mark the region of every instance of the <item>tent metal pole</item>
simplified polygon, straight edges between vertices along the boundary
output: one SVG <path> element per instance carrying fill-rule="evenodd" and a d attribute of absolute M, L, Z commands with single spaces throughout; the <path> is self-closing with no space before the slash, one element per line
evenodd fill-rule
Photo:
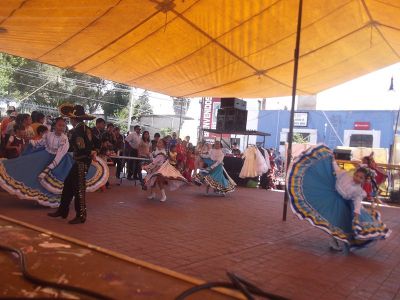
<path fill-rule="evenodd" d="M 135 98 L 135 88 L 133 87 L 130 88 L 129 106 L 128 121 L 127 119 L 128 132 L 130 132 L 131 123 L 132 119 L 133 109 L 133 102 Z"/>
<path fill-rule="evenodd" d="M 182 116 L 183 106 L 183 102 L 184 98 L 180 98 L 181 101 L 180 106 L 180 111 L 179 122 L 178 135 L 178 139 L 180 136 L 181 129 L 182 123 Z"/>
<path fill-rule="evenodd" d="M 297 26 L 296 45 L 294 55 L 294 68 L 292 90 L 292 99 L 290 117 L 290 124 L 288 138 L 288 145 L 286 157 L 286 177 L 288 172 L 288 171 L 291 160 L 292 154 L 293 131 L 294 125 L 294 112 L 296 93 L 297 88 L 298 70 L 299 59 L 300 45 L 301 29 L 302 19 L 302 12 L 303 0 L 299 0 L 298 19 Z M 283 221 L 286 221 L 287 213 L 287 209 L 289 198 L 288 192 L 286 187 L 284 196 L 283 215 Z"/>

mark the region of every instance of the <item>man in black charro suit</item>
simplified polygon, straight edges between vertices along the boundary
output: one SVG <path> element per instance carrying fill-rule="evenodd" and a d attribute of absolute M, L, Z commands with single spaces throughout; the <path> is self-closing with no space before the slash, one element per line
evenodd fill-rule
<path fill-rule="evenodd" d="M 86 205 L 85 201 L 86 187 L 86 181 L 85 177 L 87 173 L 93 158 L 95 158 L 95 151 L 93 151 L 93 139 L 91 129 L 84 124 L 84 120 L 90 120 L 95 118 L 86 114 L 83 107 L 79 105 L 72 106 L 67 104 L 60 107 L 61 114 L 71 119 L 71 122 L 74 128 L 70 137 L 70 146 L 73 153 L 73 157 L 75 161 L 67 177 L 64 182 L 60 205 L 56 212 L 47 214 L 51 217 L 58 217 L 67 218 L 69 211 L 69 206 L 73 198 L 74 198 L 76 217 L 68 222 L 71 224 L 75 224 L 84 223 L 86 220 Z"/>

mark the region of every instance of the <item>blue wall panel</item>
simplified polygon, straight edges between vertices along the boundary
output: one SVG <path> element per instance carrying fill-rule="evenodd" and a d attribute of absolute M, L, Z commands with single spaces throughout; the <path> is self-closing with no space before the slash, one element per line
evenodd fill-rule
<path fill-rule="evenodd" d="M 394 127 L 397 111 L 320 111 L 309 111 L 303 110 L 297 112 L 308 112 L 308 127 L 295 127 L 299 128 L 317 129 L 318 139 L 317 143 L 324 143 L 333 148 L 342 144 L 336 137 L 332 128 L 326 118 L 327 117 L 331 122 L 339 136 L 343 142 L 344 136 L 344 130 L 354 130 L 354 122 L 370 122 L 371 125 L 370 130 L 381 130 L 381 138 L 380 143 L 382 148 L 389 148 L 393 140 Z M 286 110 L 266 110 L 259 112 L 258 125 L 257 130 L 270 133 L 272 135 L 266 139 L 266 146 L 276 148 L 279 146 L 280 134 L 283 128 L 289 128 L 289 124 L 290 112 Z M 263 141 L 259 137 L 257 141 Z"/>

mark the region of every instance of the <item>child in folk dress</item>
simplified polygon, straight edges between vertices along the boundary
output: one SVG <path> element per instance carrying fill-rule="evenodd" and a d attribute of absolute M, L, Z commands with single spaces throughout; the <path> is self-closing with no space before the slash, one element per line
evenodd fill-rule
<path fill-rule="evenodd" d="M 25 128 L 23 125 L 17 124 L 14 127 L 14 134 L 9 137 L 7 144 L 5 148 L 6 154 L 5 152 L 6 158 L 11 159 L 16 158 L 20 156 L 25 146 Z"/>

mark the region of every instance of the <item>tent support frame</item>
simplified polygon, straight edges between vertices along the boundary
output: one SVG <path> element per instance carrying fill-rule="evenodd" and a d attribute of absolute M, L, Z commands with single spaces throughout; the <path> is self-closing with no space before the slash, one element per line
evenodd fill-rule
<path fill-rule="evenodd" d="M 292 99 L 290 117 L 290 124 L 288 138 L 288 146 L 286 160 L 286 176 L 287 176 L 290 163 L 291 162 L 292 154 L 293 131 L 294 125 L 294 113 L 296 94 L 297 88 L 298 70 L 299 60 L 300 44 L 301 32 L 302 16 L 303 0 L 299 0 L 298 19 L 297 25 L 296 44 L 294 54 L 294 68 L 292 90 Z M 287 187 L 286 187 L 284 196 L 283 215 L 283 221 L 286 221 L 287 215 L 287 209 L 289 198 Z"/>

